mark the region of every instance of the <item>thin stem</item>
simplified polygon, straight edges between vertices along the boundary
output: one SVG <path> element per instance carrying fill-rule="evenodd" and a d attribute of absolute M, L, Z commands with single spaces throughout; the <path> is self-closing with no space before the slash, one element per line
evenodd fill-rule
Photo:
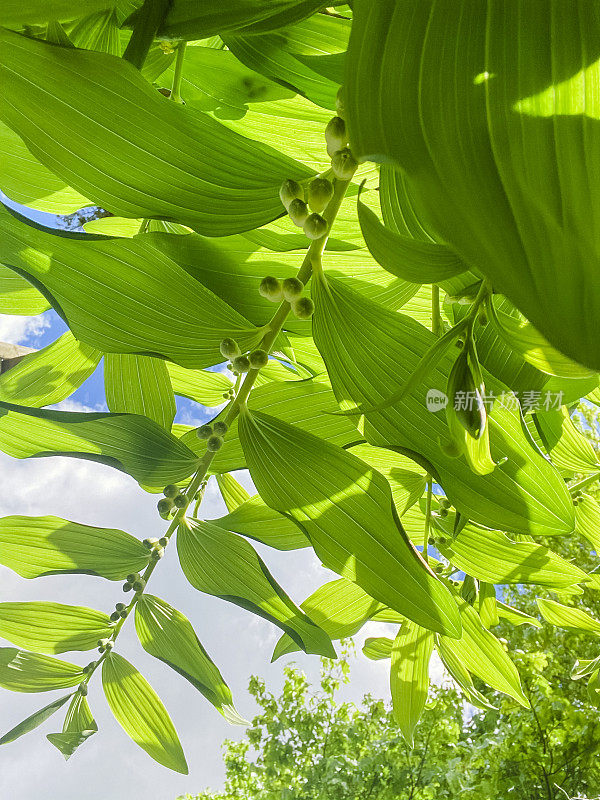
<path fill-rule="evenodd" d="M 434 335 L 439 336 L 442 330 L 442 319 L 440 311 L 440 290 L 438 285 L 434 284 L 432 286 L 432 331 Z"/>
<path fill-rule="evenodd" d="M 424 536 L 423 557 L 426 563 L 429 564 L 428 543 L 430 532 L 432 498 L 432 488 L 433 482 L 431 474 L 427 474 L 426 478 L 427 488 L 425 518 Z"/>
<path fill-rule="evenodd" d="M 186 42 L 184 41 L 178 45 L 176 53 L 176 58 L 170 99 L 178 103 L 182 104 L 181 89 L 182 73 L 186 47 Z"/>
<path fill-rule="evenodd" d="M 132 35 L 123 55 L 123 59 L 128 61 L 141 70 L 154 39 L 156 33 L 162 24 L 170 8 L 171 0 L 145 0 L 143 6 L 136 12 Z"/>
<path fill-rule="evenodd" d="M 582 490 L 592 484 L 600 478 L 600 472 L 597 472 L 583 479 L 577 483 L 569 487 L 569 490 L 571 494 Z"/>

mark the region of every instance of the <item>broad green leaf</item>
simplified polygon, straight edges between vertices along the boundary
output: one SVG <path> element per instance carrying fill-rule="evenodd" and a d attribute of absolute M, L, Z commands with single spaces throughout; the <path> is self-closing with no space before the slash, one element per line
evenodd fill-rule
<path fill-rule="evenodd" d="M 576 512 L 576 531 L 585 537 L 592 545 L 596 553 L 600 553 L 600 505 L 596 499 L 590 495 L 584 493 L 577 501 Z"/>
<path fill-rule="evenodd" d="M 322 585 L 305 600 L 300 606 L 314 622 L 320 626 L 332 640 L 348 638 L 357 633 L 368 620 L 385 607 L 364 592 L 359 586 L 343 577 Z M 285 654 L 297 651 L 299 648 L 289 636 L 284 634 L 277 643 L 273 655 L 274 660 Z"/>
<path fill-rule="evenodd" d="M 1 647 L 0 652 L 0 687 L 13 691 L 31 693 L 56 690 L 71 687 L 80 683 L 84 676 L 81 667 L 70 663 L 55 659 L 49 656 L 25 651 L 10 647 Z"/>
<path fill-rule="evenodd" d="M 589 440 L 574 425 L 566 408 L 537 412 L 534 419 L 536 426 L 547 451 L 558 468 L 570 475 L 574 473 L 581 473 L 588 475 L 599 471 L 600 467 L 597 456 Z"/>
<path fill-rule="evenodd" d="M 18 646 L 29 648 L 41 653 L 54 654 L 79 650 L 90 650 L 96 647 L 99 639 L 110 637 L 113 627 L 107 614 L 89 608 L 46 602 L 35 601 L 18 603 L 0 603 L 0 636 Z"/>
<path fill-rule="evenodd" d="M 181 566 L 187 578 L 195 589 L 232 602 L 268 620 L 282 629 L 306 652 L 335 658 L 335 652 L 327 634 L 297 607 L 270 573 L 266 565 L 250 544 L 240 536 L 209 523 L 187 520 L 178 528 L 177 547 Z"/>
<path fill-rule="evenodd" d="M 456 683 L 462 690 L 466 698 L 471 705 L 483 709 L 496 709 L 487 700 L 475 687 L 471 675 L 462 662 L 458 657 L 451 649 L 447 648 L 444 637 L 436 636 L 436 650 L 445 668 Z"/>
<path fill-rule="evenodd" d="M 526 614 L 518 609 L 513 608 L 499 601 L 496 602 L 498 616 L 505 619 L 510 623 L 514 625 L 530 624 L 535 627 L 541 627 L 541 624 L 538 619 Z"/>
<path fill-rule="evenodd" d="M 68 397 L 94 372 L 101 358 L 102 354 L 90 346 L 77 341 L 69 330 L 53 343 L 36 352 L 27 355 L 17 364 L 8 371 L 0 376 L 0 400 L 9 403 L 37 407 L 49 405 L 60 402 Z"/>
<path fill-rule="evenodd" d="M 394 641 L 387 637 L 370 637 L 366 639 L 362 649 L 363 654 L 368 658 L 375 661 L 391 658 Z"/>
<path fill-rule="evenodd" d="M 284 178 L 306 179 L 311 174 L 305 167 L 264 145 L 241 137 L 208 117 L 171 101 L 159 94 L 130 63 L 109 54 L 54 46 L 6 31 L 0 35 L 0 74 L 5 88 L 0 103 L 0 118 L 21 136 L 30 151 L 46 166 L 95 203 L 122 217 L 160 217 L 183 223 L 211 236 L 250 230 L 282 214 L 278 191 Z M 36 125 L 25 111 L 36 106 Z"/>
<path fill-rule="evenodd" d="M 124 412 L 146 416 L 170 431 L 176 411 L 175 400 L 166 362 L 149 356 L 107 353 L 104 362 L 104 380 L 107 403 L 111 412 Z"/>
<path fill-rule="evenodd" d="M 227 376 L 221 373 L 197 369 L 193 370 L 187 369 L 172 362 L 166 362 L 167 369 L 173 390 L 176 395 L 188 398 L 208 407 L 218 406 L 225 402 L 223 395 L 231 389 L 233 385 Z"/>
<path fill-rule="evenodd" d="M 365 444 L 361 444 L 348 449 L 351 453 L 379 471 L 388 481 L 390 485 L 394 502 L 399 515 L 402 516 L 424 493 L 426 486 L 424 470 L 412 460 L 402 454 Z"/>
<path fill-rule="evenodd" d="M 307 432 L 265 414 L 245 410 L 240 417 L 239 431 L 250 474 L 261 496 L 269 506 L 293 518 L 305 532 L 323 565 L 359 585 L 364 591 L 380 602 L 432 629 L 456 636 L 460 632 L 455 605 L 447 589 L 437 580 L 410 543 L 394 511 L 390 486 L 382 475 L 348 452 Z"/>
<path fill-rule="evenodd" d="M 410 620 L 405 620 L 392 645 L 391 654 L 390 684 L 391 688 L 393 715 L 409 747 L 413 746 L 414 731 L 427 700 L 429 684 L 429 664 L 434 644 L 434 635 L 431 631 L 425 630 Z"/>
<path fill-rule="evenodd" d="M 462 635 L 460 639 L 444 638 L 444 648 L 463 664 L 466 669 L 478 677 L 491 687 L 512 697 L 525 707 L 529 707 L 529 703 L 522 690 L 518 671 L 498 640 L 483 626 L 478 614 L 470 605 L 460 598 L 457 598 L 462 622 Z"/>
<path fill-rule="evenodd" d="M 570 3 L 539 4 L 523 0 L 508 5 L 457 0 L 415 3 L 410 0 L 358 0 L 355 5 L 345 78 L 347 120 L 354 153 L 358 158 L 389 162 L 402 168 L 439 236 L 470 266 L 490 278 L 496 290 L 508 296 L 555 349 L 593 369 L 600 369 L 596 330 L 600 295 L 594 279 L 598 271 L 597 238 L 598 220 L 591 211 L 597 206 L 597 184 L 591 177 L 598 172 L 598 66 L 596 45 L 599 22 L 594 4 L 586 2 L 574 13 Z"/>
<path fill-rule="evenodd" d="M 114 5 L 116 0 L 86 0 L 85 4 L 74 4 L 72 0 L 30 0 L 25 4 L 16 0 L 4 0 L 0 9 L 0 25 L 20 28 L 26 25 L 37 24 L 55 20 L 69 20 L 79 16 L 106 9 Z"/>
<path fill-rule="evenodd" d="M 225 473 L 216 475 L 216 480 L 227 509 L 230 513 L 234 511 L 250 499 L 250 495 L 244 487 L 229 473 Z"/>
<path fill-rule="evenodd" d="M 71 757 L 77 748 L 92 735 L 97 732 L 98 728 L 92 714 L 86 697 L 78 692 L 74 696 L 67 712 L 63 726 L 62 733 L 48 734 L 46 738 L 52 744 L 57 747 L 67 760 Z"/>
<path fill-rule="evenodd" d="M 474 577 L 493 584 L 535 584 L 552 587 L 562 587 L 585 581 L 587 577 L 586 573 L 570 562 L 563 559 L 548 548 L 531 542 L 515 542 L 499 531 L 486 529 L 467 524 L 459 534 L 445 545 L 440 545 L 441 551 L 457 568 Z"/>
<path fill-rule="evenodd" d="M 288 518 L 267 506 L 257 493 L 241 505 L 223 517 L 211 520 L 211 524 L 248 537 L 274 548 L 282 550 L 292 550 L 311 546 L 309 540 L 300 528 Z"/>
<path fill-rule="evenodd" d="M 219 345 L 224 336 L 233 336 L 245 350 L 259 344 L 262 333 L 191 275 L 158 246 L 171 239 L 189 238 L 162 234 L 147 234 L 131 240 L 59 235 L 32 226 L 0 205 L 0 261 L 32 281 L 50 300 L 54 308 L 67 322 L 76 338 L 104 352 L 154 354 L 194 368 L 209 366 L 222 361 Z M 178 296 L 177 304 L 169 302 L 167 298 L 174 290 Z"/>
<path fill-rule="evenodd" d="M 182 774 L 189 774 L 185 757 L 174 726 L 164 706 L 155 691 L 142 675 L 123 657 L 115 653 L 110 653 L 103 663 L 102 672 L 102 680 L 104 692 L 109 705 L 116 719 L 130 738 L 144 750 L 153 759 L 164 766 Z"/>
<path fill-rule="evenodd" d="M 9 455 L 18 458 L 64 455 L 100 462 L 126 472 L 143 484 L 155 487 L 182 480 L 190 475 L 196 468 L 198 459 L 184 444 L 150 420 L 140 415 L 68 412 L 31 409 L 22 406 L 16 406 L 0 401 L 0 449 Z"/>
<path fill-rule="evenodd" d="M 497 398 L 488 420 L 492 458 L 498 464 L 491 474 L 483 476 L 474 473 L 463 458 L 451 458 L 441 448 L 439 443 L 448 441 L 448 428 L 440 405 L 429 411 L 427 405 L 428 392 L 446 393 L 448 375 L 455 356 L 446 352 L 429 372 L 427 378 L 403 400 L 383 410 L 366 414 L 365 436 L 372 445 L 394 448 L 431 470 L 453 504 L 466 516 L 486 526 L 521 533 L 570 533 L 574 526 L 574 512 L 570 495 L 559 473 L 530 443 L 522 428 L 521 414 L 504 387 L 489 376 L 485 378 L 486 388 Z M 372 408 L 388 400 L 407 380 L 417 367 L 420 358 L 437 339 L 430 331 L 404 314 L 391 312 L 365 299 L 335 278 L 318 274 L 313 279 L 312 291 L 316 306 L 313 328 L 316 343 L 326 363 L 334 391 L 343 410 L 353 410 L 359 403 Z"/>
<path fill-rule="evenodd" d="M 578 659 L 575 663 L 571 674 L 572 680 L 577 680 L 589 675 L 600 668 L 600 656 L 593 659 Z"/>
<path fill-rule="evenodd" d="M 116 56 L 121 56 L 121 41 L 119 33 L 117 10 L 113 7 L 90 14 L 77 20 L 74 24 L 65 26 L 70 40 L 76 47 L 84 49 L 110 53 Z"/>
<path fill-rule="evenodd" d="M 41 293 L 22 277 L 9 268 L 0 264 L 0 313 L 28 316 L 38 315 L 50 308 L 50 304 Z"/>
<path fill-rule="evenodd" d="M 235 724 L 246 724 L 245 720 L 239 716 L 234 707 L 231 692 L 214 663 L 200 642 L 189 620 L 180 612 L 161 599 L 145 593 L 140 598 L 136 606 L 135 624 L 137 633 L 143 648 L 150 654 L 164 662 L 185 678 L 208 699 L 227 720 Z"/>
<path fill-rule="evenodd" d="M 491 583 L 481 581 L 479 584 L 478 601 L 478 610 L 481 621 L 485 628 L 489 629 L 499 624 L 499 616 L 497 606 L 497 602 L 495 586 Z"/>
<path fill-rule="evenodd" d="M 71 697 L 71 695 L 67 695 L 54 701 L 45 707 L 37 711 L 9 731 L 0 738 L 0 745 L 6 744 L 12 742 L 33 730 L 42 724 L 65 704 Z"/>
<path fill-rule="evenodd" d="M 96 575 L 112 580 L 124 580 L 128 573 L 142 572 L 149 562 L 149 552 L 138 539 L 120 530 L 88 526 L 51 516 L 41 517 L 9 516 L 0 519 L 0 563 L 25 578 L 35 578 L 48 575 L 81 573 Z"/>
<path fill-rule="evenodd" d="M 558 627 L 589 631 L 600 635 L 600 622 L 591 617 L 590 615 L 578 608 L 565 606 L 552 600 L 547 599 L 537 598 L 537 603 L 543 618 L 549 623 Z"/>

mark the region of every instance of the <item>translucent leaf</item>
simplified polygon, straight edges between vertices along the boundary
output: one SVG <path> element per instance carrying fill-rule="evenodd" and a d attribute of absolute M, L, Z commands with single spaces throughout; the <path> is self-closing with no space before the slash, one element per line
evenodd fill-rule
<path fill-rule="evenodd" d="M 0 687 L 13 691 L 31 693 L 47 691 L 71 687 L 80 683 L 84 676 L 79 666 L 36 653 L 29 652 L 9 647 L 2 647 L 0 651 Z"/>
<path fill-rule="evenodd" d="M 102 612 L 83 607 L 46 602 L 35 601 L 18 603 L 0 603 L 0 636 L 14 644 L 44 653 L 53 654 L 79 650 L 85 651 L 97 647 L 98 640 L 111 636 L 113 626 L 108 615 Z"/>
<path fill-rule="evenodd" d="M 37 711 L 9 731 L 0 738 L 0 745 L 6 744 L 12 742 L 41 725 L 70 699 L 71 695 L 67 695 L 54 701 L 45 707 Z"/>

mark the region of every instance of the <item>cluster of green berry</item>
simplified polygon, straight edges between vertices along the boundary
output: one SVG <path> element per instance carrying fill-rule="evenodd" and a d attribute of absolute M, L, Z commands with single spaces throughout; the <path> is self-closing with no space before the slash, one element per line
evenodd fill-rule
<path fill-rule="evenodd" d="M 213 423 L 200 426 L 196 431 L 198 438 L 207 442 L 207 449 L 211 452 L 216 452 L 223 446 L 223 437 L 226 433 L 228 429 L 227 424 L 218 420 Z"/>
<path fill-rule="evenodd" d="M 145 580 L 141 577 L 139 573 L 131 573 L 127 576 L 126 581 L 123 585 L 123 591 L 128 592 L 132 590 L 136 592 L 140 592 L 144 589 L 146 584 Z"/>
<path fill-rule="evenodd" d="M 114 642 L 107 638 L 103 638 L 98 641 L 98 651 L 101 653 L 112 650 L 114 646 Z"/>
<path fill-rule="evenodd" d="M 157 559 L 161 559 L 164 555 L 164 550 L 168 543 L 168 539 L 164 537 L 159 538 L 147 538 L 143 540 L 143 545 L 151 551 L 152 558 Z"/>
<path fill-rule="evenodd" d="M 125 619 L 128 615 L 128 609 L 124 603 L 118 602 L 115 607 L 115 611 L 110 615 L 110 619 L 112 622 L 116 622 L 121 618 Z"/>
<path fill-rule="evenodd" d="M 345 121 L 345 112 L 343 94 L 343 87 L 339 87 L 336 99 L 336 107 L 337 115 L 330 120 L 325 129 L 325 136 L 328 154 L 331 159 L 331 168 L 336 178 L 346 181 L 352 178 L 358 166 L 348 145 L 349 139 Z"/>
<path fill-rule="evenodd" d="M 584 495 L 583 491 L 579 490 L 573 494 L 573 504 L 574 506 L 578 506 L 584 499 Z"/>
<path fill-rule="evenodd" d="M 305 193 L 302 185 L 293 179 L 288 179 L 283 182 L 280 191 L 280 199 L 286 209 L 291 220 L 297 227 L 301 227 L 308 238 L 313 240 L 322 238 L 328 232 L 328 223 L 321 213 L 326 207 L 333 196 L 334 191 L 332 183 L 328 179 L 316 177 L 308 186 L 308 202 L 305 201 Z"/>
<path fill-rule="evenodd" d="M 168 518 L 173 508 L 184 508 L 187 504 L 187 498 L 179 489 L 176 485 L 168 485 L 163 490 L 164 497 L 159 500 L 157 504 L 157 508 L 159 513 L 162 518 Z"/>
<path fill-rule="evenodd" d="M 282 281 L 275 277 L 271 276 L 266 276 L 261 282 L 259 289 L 261 296 L 272 302 L 280 302 L 284 300 L 290 303 L 292 311 L 297 318 L 302 319 L 309 319 L 312 315 L 314 311 L 314 303 L 309 297 L 301 295 L 304 289 L 304 284 L 297 278 L 293 277 L 287 278 Z"/>
<path fill-rule="evenodd" d="M 237 342 L 234 339 L 226 338 L 221 341 L 220 347 L 220 351 L 223 356 L 230 359 L 230 363 L 227 365 L 230 370 L 236 374 L 242 374 L 247 372 L 251 369 L 260 369 L 268 364 L 269 359 L 268 354 L 265 350 L 259 349 L 243 354 Z M 228 393 L 233 396 L 232 392 Z"/>

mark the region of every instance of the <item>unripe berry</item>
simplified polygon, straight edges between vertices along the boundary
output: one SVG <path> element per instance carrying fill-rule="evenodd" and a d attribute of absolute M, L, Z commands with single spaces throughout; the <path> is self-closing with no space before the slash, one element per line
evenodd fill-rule
<path fill-rule="evenodd" d="M 434 545 L 435 543 L 435 538 L 431 537 L 429 537 L 428 540 L 428 544 L 430 545 Z"/>
<path fill-rule="evenodd" d="M 158 542 L 158 538 L 148 538 L 143 540 L 143 545 L 148 549 L 152 549 L 153 546 Z M 117 610 L 121 610 L 119 609 L 117 608 Z"/>
<path fill-rule="evenodd" d="M 139 573 L 130 573 L 126 578 L 127 582 L 132 583 L 140 577 Z"/>
<path fill-rule="evenodd" d="M 314 314 L 314 303 L 309 297 L 301 297 L 292 303 L 292 310 L 295 316 L 300 319 L 309 319 Z"/>
<path fill-rule="evenodd" d="M 310 239 L 314 240 L 319 239 L 327 233 L 328 229 L 327 221 L 319 214 L 313 213 L 305 221 L 303 228 L 305 235 Z"/>
<path fill-rule="evenodd" d="M 222 421 L 216 421 L 213 426 L 214 433 L 217 435 L 222 436 L 226 434 L 228 430 L 228 427 L 226 423 Z M 250 356 L 250 361 L 252 361 L 252 356 Z"/>
<path fill-rule="evenodd" d="M 78 689 L 79 694 L 83 695 L 81 696 L 86 696 L 88 693 L 88 687 L 86 683 L 82 682 L 79 686 Z"/>
<path fill-rule="evenodd" d="M 133 585 L 133 589 L 136 593 L 144 590 L 146 583 L 141 577 L 140 579 L 134 582 Z"/>
<path fill-rule="evenodd" d="M 120 612 L 124 610 L 126 606 L 125 605 L 124 603 L 118 602 L 116 605 L 116 611 Z"/>
<path fill-rule="evenodd" d="M 267 276 L 261 280 L 259 287 L 259 294 L 272 302 L 280 302 L 283 297 L 281 283 L 275 276 Z"/>
<path fill-rule="evenodd" d="M 152 551 L 152 557 L 156 559 L 161 559 L 164 555 L 164 549 L 163 547 L 159 547 Z"/>
<path fill-rule="evenodd" d="M 187 499 L 185 495 L 183 494 L 178 494 L 173 500 L 175 507 L 180 509 L 185 507 L 187 504 Z"/>
<path fill-rule="evenodd" d="M 336 109 L 338 117 L 339 117 L 345 120 L 345 106 L 344 87 L 340 86 L 337 92 L 336 97 Z"/>
<path fill-rule="evenodd" d="M 82 671 L 85 675 L 94 669 L 96 665 L 96 661 L 93 661 L 83 667 Z"/>
<path fill-rule="evenodd" d="M 307 204 L 302 200 L 295 199 L 290 204 L 288 211 L 291 221 L 298 227 L 302 227 L 304 223 L 309 215 L 309 209 Z"/>
<path fill-rule="evenodd" d="M 100 650 L 104 650 L 107 646 L 109 642 L 109 639 L 105 638 L 98 640 L 97 645 L 99 649 Z"/>
<path fill-rule="evenodd" d="M 119 613 L 121 618 L 124 619 L 128 617 L 129 612 L 127 608 L 123 608 Z"/>
<path fill-rule="evenodd" d="M 292 179 L 287 179 L 281 186 L 279 194 L 281 201 L 287 211 L 291 203 L 295 199 L 304 200 L 304 189 L 298 182 Z"/>
<path fill-rule="evenodd" d="M 351 152 L 348 148 L 343 148 L 334 153 L 331 163 L 332 169 L 335 175 L 338 179 L 346 181 L 352 178 L 358 166 L 358 165 Z"/>
<path fill-rule="evenodd" d="M 234 339 L 230 338 L 226 338 L 221 341 L 220 346 L 220 351 L 223 357 L 228 358 L 234 358 L 242 353 L 238 344 Z"/>
<path fill-rule="evenodd" d="M 167 498 L 163 498 L 157 502 L 157 507 L 158 510 L 161 515 L 167 514 L 171 509 L 173 505 L 173 501 Z"/>
<path fill-rule="evenodd" d="M 294 277 L 284 279 L 282 286 L 284 299 L 289 302 L 291 302 L 302 294 L 305 285 L 298 279 Z"/>
<path fill-rule="evenodd" d="M 209 425 L 202 425 L 195 431 L 199 439 L 208 439 L 212 434 L 212 427 Z"/>
<path fill-rule="evenodd" d="M 212 452 L 216 452 L 222 447 L 223 443 L 223 439 L 218 435 L 214 435 L 209 438 L 207 445 L 207 449 Z"/>
<path fill-rule="evenodd" d="M 163 492 L 164 496 L 171 499 L 175 497 L 179 492 L 178 486 L 171 484 L 164 487 Z"/>
<path fill-rule="evenodd" d="M 120 613 L 116 611 L 110 615 L 110 620 L 113 622 L 115 622 L 119 620 L 120 618 Z"/>
<path fill-rule="evenodd" d="M 159 546 L 164 548 L 165 547 L 166 547 L 168 543 L 168 539 L 165 537 L 161 537 L 158 541 Z"/>
<path fill-rule="evenodd" d="M 330 157 L 333 157 L 335 153 L 345 147 L 348 143 L 348 137 L 345 122 L 341 117 L 335 115 L 328 123 L 325 130 L 325 138 L 327 146 L 327 152 Z"/>
<path fill-rule="evenodd" d="M 266 366 L 269 360 L 268 353 L 261 349 L 251 352 L 249 358 L 250 364 L 253 369 L 259 369 Z"/>
<path fill-rule="evenodd" d="M 327 178 L 316 178 L 309 184 L 308 191 L 308 205 L 313 212 L 322 212 L 326 207 L 332 198 L 334 193 L 333 185 Z"/>
<path fill-rule="evenodd" d="M 124 583 L 122 588 L 124 592 L 128 592 L 132 590 L 132 584 L 128 581 Z"/>
<path fill-rule="evenodd" d="M 233 360 L 232 365 L 234 371 L 239 373 L 243 373 L 247 372 L 250 368 L 250 362 L 248 356 L 242 355 L 237 357 Z"/>

